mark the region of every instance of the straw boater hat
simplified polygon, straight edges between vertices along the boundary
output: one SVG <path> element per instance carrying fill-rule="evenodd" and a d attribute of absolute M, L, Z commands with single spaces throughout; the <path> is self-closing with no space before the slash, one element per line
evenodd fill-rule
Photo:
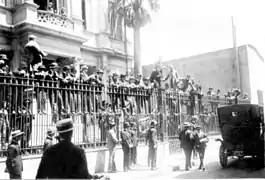
<path fill-rule="evenodd" d="M 11 131 L 11 136 L 12 138 L 21 136 L 25 133 L 20 131 L 21 130 L 17 130 L 12 132 Z"/>
<path fill-rule="evenodd" d="M 7 56 L 4 54 L 0 54 L 0 60 L 8 60 Z"/>
<path fill-rule="evenodd" d="M 190 125 L 190 123 L 188 122 L 184 122 L 183 125 L 183 127 L 189 127 Z"/>
<path fill-rule="evenodd" d="M 56 125 L 57 132 L 60 134 L 63 133 L 68 132 L 73 130 L 73 122 L 71 118 L 67 118 L 67 119 L 60 120 Z"/>

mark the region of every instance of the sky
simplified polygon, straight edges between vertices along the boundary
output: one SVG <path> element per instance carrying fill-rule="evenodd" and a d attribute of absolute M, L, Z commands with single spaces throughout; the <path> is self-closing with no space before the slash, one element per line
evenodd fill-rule
<path fill-rule="evenodd" d="M 265 13 L 264 8 L 265 2 L 262 0 L 183 0 L 160 0 L 161 7 L 159 13 L 152 14 L 153 18 L 151 23 L 141 29 L 141 44 L 143 65 L 155 63 L 161 55 L 163 61 L 200 54 L 227 48 L 233 47 L 232 25 L 231 16 L 234 16 L 234 24 L 236 25 L 237 45 L 250 44 L 254 45 L 264 57 L 265 53 Z"/>

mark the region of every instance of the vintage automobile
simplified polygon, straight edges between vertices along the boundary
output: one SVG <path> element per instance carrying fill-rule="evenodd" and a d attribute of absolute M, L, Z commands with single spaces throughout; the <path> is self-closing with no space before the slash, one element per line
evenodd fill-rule
<path fill-rule="evenodd" d="M 222 168 L 226 168 L 228 164 L 228 157 L 234 157 L 243 158 L 247 156 L 252 156 L 257 161 L 256 165 L 259 167 L 264 167 L 264 116 L 263 107 L 258 105 L 248 104 L 233 104 L 235 105 L 224 106 L 218 107 L 217 111 L 219 120 L 219 124 L 222 137 L 222 139 L 216 139 L 216 141 L 220 141 L 221 145 L 219 151 L 219 157 L 220 163 Z"/>

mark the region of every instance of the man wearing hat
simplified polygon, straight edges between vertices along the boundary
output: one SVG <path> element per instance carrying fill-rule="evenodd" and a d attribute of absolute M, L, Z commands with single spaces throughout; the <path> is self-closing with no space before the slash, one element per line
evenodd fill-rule
<path fill-rule="evenodd" d="M 109 160 L 108 171 L 109 173 L 113 173 L 117 172 L 116 168 L 115 159 L 115 154 L 116 146 L 118 142 L 118 141 L 115 130 L 116 123 L 114 122 L 114 118 L 113 116 L 109 117 L 111 118 L 108 124 L 109 130 L 107 134 L 107 146 L 109 150 Z"/>
<path fill-rule="evenodd" d="M 36 36 L 32 35 L 30 35 L 28 39 L 29 40 L 27 44 L 26 44 L 24 48 L 25 48 L 25 49 L 29 54 L 27 65 L 28 65 L 28 70 L 30 70 L 30 65 L 33 68 L 36 64 L 41 63 L 42 63 L 42 58 L 46 56 L 48 56 L 46 55 L 48 54 L 41 50 L 41 49 L 39 45 L 35 40 L 36 40 Z"/>
<path fill-rule="evenodd" d="M 107 136 L 107 144 L 109 151 L 109 162 L 108 171 L 109 173 L 113 173 L 117 172 L 115 160 L 115 154 L 116 146 L 118 142 L 118 141 L 115 129 L 116 125 L 115 121 L 114 123 L 114 119 L 113 115 L 108 117 L 110 118 L 108 124 L 109 130 Z"/>
<path fill-rule="evenodd" d="M 130 157 L 129 159 L 130 154 L 128 153 L 130 153 L 130 149 L 133 145 L 131 139 L 131 135 L 129 130 L 130 126 L 131 125 L 127 122 L 124 123 L 124 128 L 122 132 L 121 130 L 121 142 L 123 153 L 123 167 L 125 172 L 127 172 L 130 168 Z"/>
<path fill-rule="evenodd" d="M 51 147 L 45 151 L 43 155 L 37 172 L 36 179 L 65 179 L 97 179 L 102 178 L 97 175 L 93 175 L 89 174 L 88 170 L 86 157 L 85 153 L 83 149 L 73 144 L 71 141 L 73 133 L 73 128 L 74 128 L 72 119 L 68 118 L 70 119 L 65 119 L 61 120 L 56 124 L 57 132 L 59 135 L 59 142 Z"/>
<path fill-rule="evenodd" d="M 194 141 L 193 133 L 190 129 L 189 131 L 190 125 L 190 123 L 186 122 L 184 123 L 183 124 L 183 131 L 182 129 L 179 135 L 179 139 L 181 144 L 181 148 L 183 148 L 185 154 L 186 160 L 185 167 L 188 172 L 192 166 L 191 165 L 191 157 L 192 151 L 194 147 Z"/>
<path fill-rule="evenodd" d="M 150 124 L 150 127 L 147 132 L 146 139 L 146 143 L 148 143 L 149 151 L 148 149 L 149 153 L 149 157 L 151 162 L 151 170 L 156 170 L 157 166 L 156 168 L 157 152 L 157 148 L 158 144 L 157 133 L 156 126 L 157 124 L 155 120 L 152 120 Z"/>
<path fill-rule="evenodd" d="M 133 147 L 131 149 L 131 156 L 130 154 L 131 159 L 130 163 L 133 165 L 136 165 L 137 159 L 137 148 L 138 144 L 137 131 L 137 126 L 135 122 L 133 120 L 131 123 L 130 121 L 131 130 L 130 128 L 132 143 L 133 143 Z"/>
<path fill-rule="evenodd" d="M 52 129 L 48 129 L 47 131 L 47 135 L 45 140 L 43 148 L 43 152 L 44 152 L 53 145 L 53 137 L 55 134 L 53 130 Z"/>
<path fill-rule="evenodd" d="M 12 132 L 11 133 L 11 142 L 8 146 L 7 153 L 7 157 L 6 162 L 7 172 L 9 173 L 10 177 L 10 179 L 22 179 L 23 164 L 22 161 L 22 153 L 20 149 L 21 149 L 19 143 L 24 132 L 19 131 L 21 130 L 17 130 Z"/>
<path fill-rule="evenodd" d="M 198 120 L 197 116 L 193 116 L 191 117 L 190 130 L 194 133 L 196 129 L 197 124 L 196 126 L 196 124 Z M 197 159 L 197 152 L 195 147 L 194 145 L 193 154 L 193 159 Z"/>
<path fill-rule="evenodd" d="M 41 113 L 47 114 L 46 113 L 46 98 L 47 92 L 43 90 L 37 89 L 37 95 L 36 93 L 37 97 L 38 101 L 37 100 L 38 112 Z M 44 65 L 40 65 L 38 68 L 38 72 L 35 73 L 35 80 L 36 78 L 39 82 L 39 85 L 42 86 L 44 86 L 44 81 L 43 81 L 46 77 L 47 73 L 46 68 Z"/>
<path fill-rule="evenodd" d="M 201 131 L 201 126 L 196 126 L 196 129 L 194 134 L 195 146 L 196 149 L 199 155 L 200 161 L 199 171 L 200 169 L 205 170 L 204 163 L 204 158 L 205 152 L 207 145 L 206 145 L 209 141 L 209 140 L 206 134 Z"/>

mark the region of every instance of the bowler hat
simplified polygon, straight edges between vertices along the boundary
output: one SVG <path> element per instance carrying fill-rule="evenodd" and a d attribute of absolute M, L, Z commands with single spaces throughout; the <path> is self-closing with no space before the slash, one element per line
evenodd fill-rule
<path fill-rule="evenodd" d="M 38 68 L 39 72 L 41 70 L 45 70 L 47 68 L 43 65 L 40 65 Z"/>
<path fill-rule="evenodd" d="M 124 123 L 124 128 L 126 128 L 130 127 L 130 124 L 127 122 Z"/>
<path fill-rule="evenodd" d="M 56 131 L 50 128 L 47 130 L 47 135 L 52 136 L 54 136 L 55 132 Z"/>
<path fill-rule="evenodd" d="M 136 125 L 136 123 L 134 122 L 130 122 L 130 125 L 133 127 L 137 126 Z"/>
<path fill-rule="evenodd" d="M 0 54 L 0 60 L 8 60 L 6 55 L 4 54 Z"/>
<path fill-rule="evenodd" d="M 113 76 L 114 77 L 119 75 L 117 73 L 113 73 L 112 77 Z"/>
<path fill-rule="evenodd" d="M 12 132 L 11 131 L 11 136 L 12 138 L 20 136 L 24 134 L 24 132 L 19 131 L 21 130 L 17 130 Z"/>
<path fill-rule="evenodd" d="M 59 68 L 59 66 L 56 62 L 52 62 L 54 63 L 51 63 L 50 68 L 53 68 L 51 69 L 55 68 Z"/>
<path fill-rule="evenodd" d="M 67 65 L 63 67 L 63 71 L 70 70 L 70 66 L 68 65 Z"/>
<path fill-rule="evenodd" d="M 59 134 L 62 133 L 68 132 L 73 130 L 73 122 L 71 118 L 66 118 L 68 119 L 65 119 L 58 121 L 56 125 L 57 131 Z"/>
<path fill-rule="evenodd" d="M 184 122 L 183 125 L 183 127 L 189 127 L 190 125 L 190 123 L 188 122 Z"/>

